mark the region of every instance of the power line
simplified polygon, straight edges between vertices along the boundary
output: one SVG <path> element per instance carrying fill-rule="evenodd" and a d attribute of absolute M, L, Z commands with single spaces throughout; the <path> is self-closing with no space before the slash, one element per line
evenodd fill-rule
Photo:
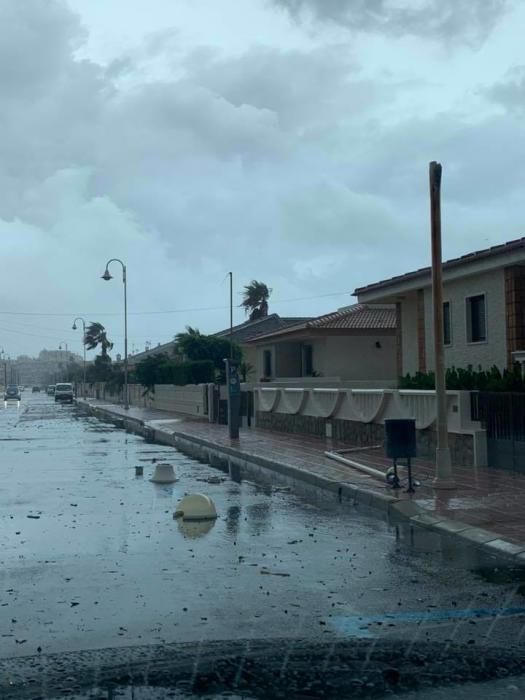
<path fill-rule="evenodd" d="M 223 306 L 198 307 L 167 310 L 141 311 L 129 311 L 128 315 L 140 316 L 149 315 L 165 315 L 183 313 L 226 310 L 230 307 L 224 304 Z M 351 295 L 350 291 L 344 291 L 295 298 L 270 300 L 273 306 L 280 304 L 319 299 L 324 298 Z M 67 317 L 78 313 L 76 312 L 59 312 L 32 312 L 0 311 L 0 315 L 13 316 L 42 317 Z M 113 316 L 120 316 L 122 312 L 81 312 L 80 315 L 94 317 Z"/>

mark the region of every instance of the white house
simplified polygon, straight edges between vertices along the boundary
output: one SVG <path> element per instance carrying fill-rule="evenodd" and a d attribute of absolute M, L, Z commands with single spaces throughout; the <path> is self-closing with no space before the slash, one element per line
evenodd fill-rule
<path fill-rule="evenodd" d="M 386 386 L 396 384 L 396 313 L 394 305 L 377 305 L 357 304 L 337 311 L 259 336 L 248 343 L 256 348 L 256 373 L 259 380 L 290 380 L 309 377 L 321 377 L 326 381 L 342 381 L 370 386 L 374 383 Z"/>
<path fill-rule="evenodd" d="M 501 369 L 512 365 L 514 352 L 525 349 L 525 237 L 517 240 L 468 254 L 443 263 L 445 365 L 465 368 L 470 365 L 487 369 L 494 365 Z M 434 361 L 433 349 L 431 269 L 427 267 L 356 289 L 354 293 L 360 303 L 395 303 L 397 324 L 397 375 L 433 370 Z"/>

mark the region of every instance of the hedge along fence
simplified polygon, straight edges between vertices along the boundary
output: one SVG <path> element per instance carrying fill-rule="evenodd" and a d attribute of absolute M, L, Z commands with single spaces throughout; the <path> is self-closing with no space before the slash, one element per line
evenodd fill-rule
<path fill-rule="evenodd" d="M 189 384 L 206 384 L 214 381 L 215 377 L 214 363 L 210 360 L 190 361 L 179 363 L 169 359 L 150 358 L 138 364 L 133 374 L 135 381 L 152 390 L 155 385 L 162 384 L 170 384 L 179 386 L 183 386 Z"/>
<path fill-rule="evenodd" d="M 476 371 L 470 364 L 466 369 L 451 367 L 446 370 L 446 386 L 448 390 L 525 392 L 525 380 L 522 375 L 520 366 L 517 362 L 511 370 L 504 369 L 502 373 L 496 365 L 485 371 L 480 366 Z M 435 389 L 435 377 L 434 372 L 418 372 L 413 375 L 408 374 L 399 379 L 399 389 L 431 390 Z"/>
<path fill-rule="evenodd" d="M 171 384 L 179 386 L 202 384 L 213 382 L 215 377 L 215 371 L 213 362 L 208 360 L 201 361 L 189 361 L 178 364 L 172 363 L 168 365 L 161 365 L 159 373 L 159 377 L 160 381 L 155 382 L 158 384 Z"/>

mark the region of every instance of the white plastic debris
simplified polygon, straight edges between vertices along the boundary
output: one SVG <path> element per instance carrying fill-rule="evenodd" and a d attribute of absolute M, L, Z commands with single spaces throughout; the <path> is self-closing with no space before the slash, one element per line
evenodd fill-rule
<path fill-rule="evenodd" d="M 199 520 L 185 520 L 181 518 L 178 521 L 178 528 L 185 538 L 192 539 L 197 539 L 206 535 L 215 525 L 217 519 Z"/>
<path fill-rule="evenodd" d="M 152 482 L 157 483 L 164 483 L 162 484 L 172 483 L 177 480 L 175 474 L 174 470 L 172 465 L 168 463 L 156 463 L 155 467 L 155 471 L 151 480 Z"/>
<path fill-rule="evenodd" d="M 178 503 L 173 517 L 181 517 L 185 520 L 212 520 L 217 518 L 217 512 L 213 501 L 207 496 L 203 494 L 188 494 Z"/>

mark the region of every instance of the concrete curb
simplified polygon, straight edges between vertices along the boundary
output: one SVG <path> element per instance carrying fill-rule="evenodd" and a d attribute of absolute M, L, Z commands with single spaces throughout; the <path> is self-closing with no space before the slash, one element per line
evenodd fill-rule
<path fill-rule="evenodd" d="M 334 494 L 339 501 L 363 506 L 386 513 L 390 521 L 430 530 L 448 538 L 452 538 L 465 546 L 470 547 L 517 567 L 525 567 L 525 544 L 517 544 L 503 539 L 500 534 L 441 516 L 425 509 L 413 501 L 371 491 L 347 482 L 336 481 L 286 464 L 247 454 L 236 448 L 218 446 L 213 442 L 175 430 L 167 431 L 148 425 L 148 421 L 118 413 L 105 406 L 95 406 L 85 401 L 77 399 L 76 404 L 95 417 L 112 423 L 119 427 L 138 434 L 154 442 L 175 447 L 184 453 L 213 466 L 224 467 L 232 464 L 238 467 L 255 466 L 276 473 L 284 477 Z"/>

